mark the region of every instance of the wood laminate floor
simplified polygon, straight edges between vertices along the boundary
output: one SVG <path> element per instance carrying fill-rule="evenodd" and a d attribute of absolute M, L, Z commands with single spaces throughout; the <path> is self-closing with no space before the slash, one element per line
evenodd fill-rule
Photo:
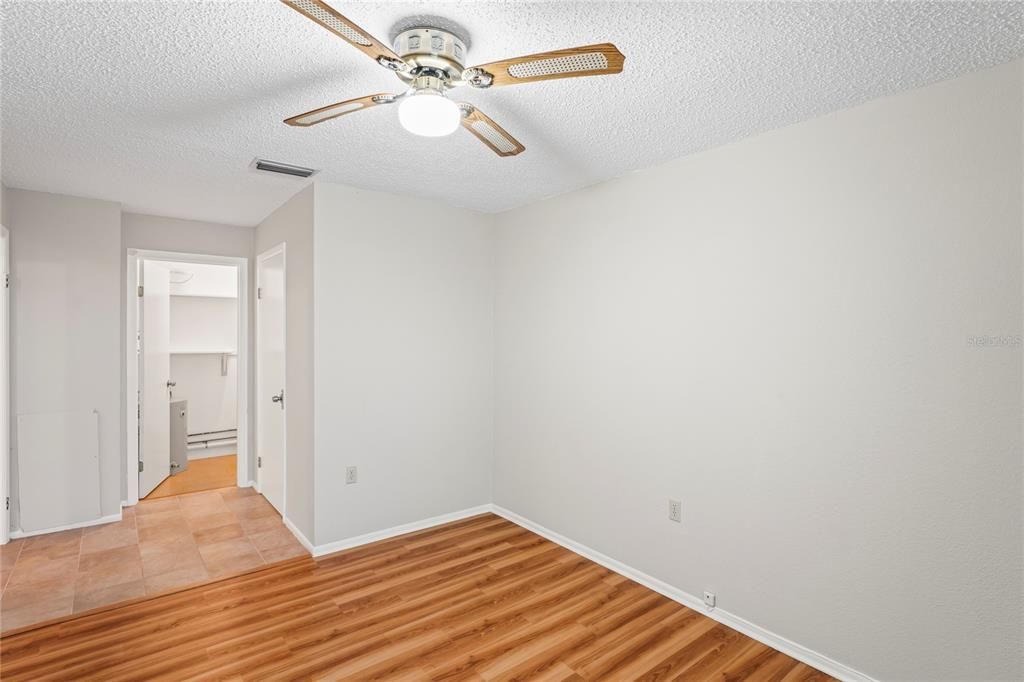
<path fill-rule="evenodd" d="M 190 460 L 185 471 L 167 478 L 156 487 L 145 499 L 150 500 L 190 493 L 231 487 L 236 485 L 236 454 Z"/>
<path fill-rule="evenodd" d="M 772 680 L 788 682 L 831 679 L 821 673 L 651 591 L 499 517 L 487 514 L 321 558 L 298 558 L 250 574 L 24 631 L 0 639 L 0 675 L 5 681 L 57 679 L 76 680 L 232 679 L 259 680 L 329 679 L 334 680 Z"/>

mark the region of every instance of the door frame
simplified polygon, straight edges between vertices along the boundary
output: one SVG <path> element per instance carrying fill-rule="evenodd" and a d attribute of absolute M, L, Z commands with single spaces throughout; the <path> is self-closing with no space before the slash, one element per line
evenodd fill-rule
<path fill-rule="evenodd" d="M 0 545 L 5 544 L 10 540 L 10 520 L 11 516 L 9 508 L 11 475 L 10 458 L 10 360 L 11 354 L 10 333 L 10 237 L 8 229 L 0 223 L 0 274 L 2 290 L 0 294 L 0 350 Z"/>
<path fill-rule="evenodd" d="M 122 476 L 125 492 L 122 507 L 138 504 L 139 418 L 139 375 L 136 332 L 138 327 L 138 265 L 140 260 L 150 260 L 233 266 L 237 268 L 238 282 L 238 345 L 236 406 L 237 414 L 236 483 L 240 488 L 254 485 L 250 472 L 249 415 L 250 378 L 249 371 L 251 341 L 249 319 L 250 294 L 249 285 L 248 258 L 150 250 L 129 248 L 127 252 L 127 265 L 125 311 L 125 428 L 126 448 Z"/>
<path fill-rule="evenodd" d="M 284 363 L 282 368 L 284 381 L 285 399 L 283 410 L 282 453 L 281 471 L 282 475 L 282 505 L 281 514 L 283 519 L 287 519 L 287 444 L 288 424 L 287 357 L 287 264 L 286 243 L 282 242 L 257 255 L 255 262 L 255 292 L 260 290 L 260 266 L 263 261 L 280 254 L 282 258 L 285 277 L 282 286 L 285 309 L 284 340 Z M 261 385 L 259 340 L 260 336 L 261 316 L 257 295 L 255 310 L 255 330 L 253 338 L 254 358 L 253 364 L 255 377 L 254 387 L 255 413 L 254 448 L 256 457 L 260 456 L 260 421 L 266 403 L 260 397 L 263 393 Z M 255 489 L 262 494 L 262 485 L 260 470 L 258 466 L 255 473 Z"/>

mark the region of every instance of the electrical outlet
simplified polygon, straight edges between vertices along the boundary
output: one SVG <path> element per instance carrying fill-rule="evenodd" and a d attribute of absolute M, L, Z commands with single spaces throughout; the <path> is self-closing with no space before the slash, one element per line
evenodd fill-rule
<path fill-rule="evenodd" d="M 669 520 L 679 523 L 681 523 L 681 501 L 669 499 Z"/>
<path fill-rule="evenodd" d="M 350 466 L 346 468 L 346 484 L 353 484 L 357 483 L 358 477 L 357 466 Z"/>
<path fill-rule="evenodd" d="M 703 591 L 703 600 L 706 606 L 710 609 L 715 608 L 716 602 L 716 596 L 714 593 L 707 591 Z"/>

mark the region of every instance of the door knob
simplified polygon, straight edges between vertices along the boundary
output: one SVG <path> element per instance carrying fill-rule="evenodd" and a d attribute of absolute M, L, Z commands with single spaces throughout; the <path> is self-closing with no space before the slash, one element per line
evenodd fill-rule
<path fill-rule="evenodd" d="M 285 390 L 281 389 L 280 393 L 271 397 L 273 403 L 279 403 L 283 411 L 284 408 L 284 391 Z"/>
<path fill-rule="evenodd" d="M 176 386 L 176 382 L 172 381 L 173 380 L 168 380 L 166 383 L 166 384 L 168 388 L 172 388 Z"/>

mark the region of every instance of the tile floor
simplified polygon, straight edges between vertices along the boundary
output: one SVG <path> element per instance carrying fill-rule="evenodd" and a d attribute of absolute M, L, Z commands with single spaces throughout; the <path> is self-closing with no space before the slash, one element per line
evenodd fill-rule
<path fill-rule="evenodd" d="M 0 627 L 3 631 L 125 600 L 205 582 L 278 561 L 308 554 L 287 528 L 274 508 L 251 488 L 228 488 L 140 502 L 136 507 L 125 508 L 120 522 L 14 540 L 0 548 Z"/>

